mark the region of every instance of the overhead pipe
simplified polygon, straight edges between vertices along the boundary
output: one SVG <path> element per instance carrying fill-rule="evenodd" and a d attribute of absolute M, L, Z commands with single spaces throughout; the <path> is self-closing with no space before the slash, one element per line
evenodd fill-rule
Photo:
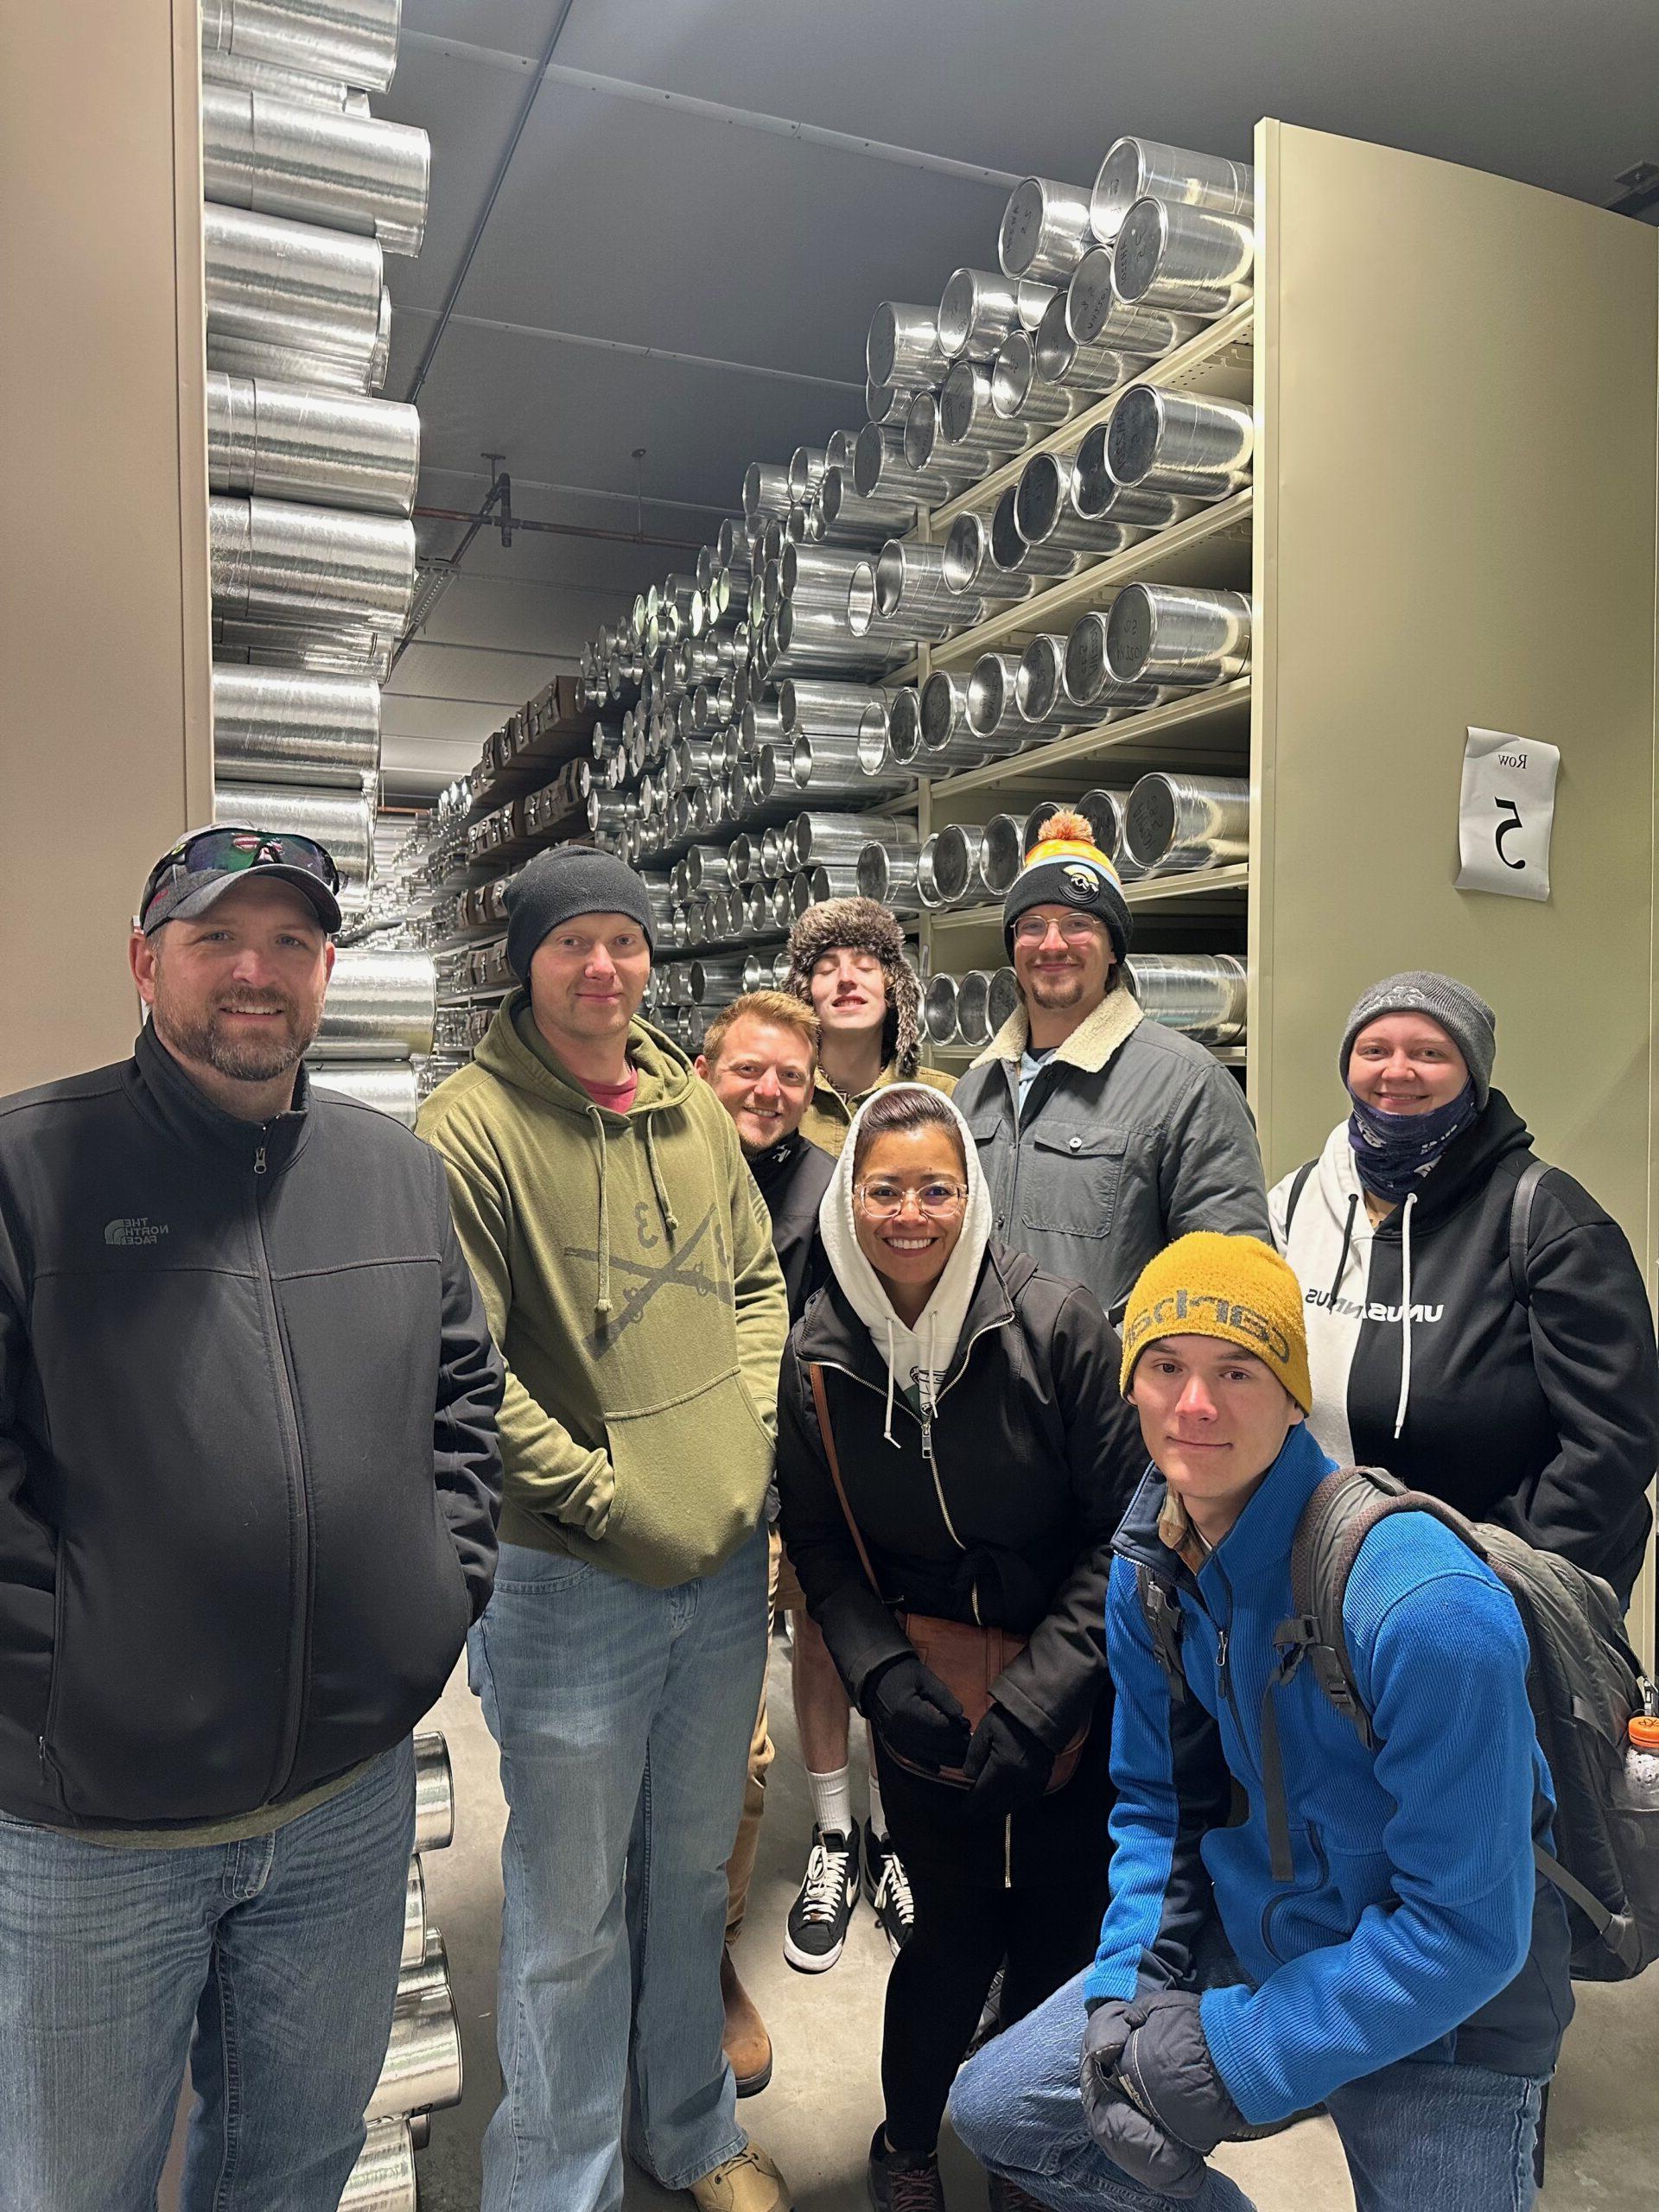
<path fill-rule="evenodd" d="M 276 784 L 336 785 L 360 791 L 364 778 L 377 774 L 380 758 L 380 690 L 375 678 L 272 670 L 216 662 L 212 669 L 214 760 L 220 775 Z"/>
<path fill-rule="evenodd" d="M 365 91 L 383 92 L 390 86 L 396 68 L 402 0 L 200 0 L 200 38 L 203 54 L 226 54 L 276 67 L 339 79 Z"/>
<path fill-rule="evenodd" d="M 423 243 L 429 194 L 430 146 L 424 130 L 365 116 L 299 105 L 266 93 L 204 83 L 201 88 L 203 184 L 207 200 L 378 239 L 385 253 L 417 256 Z"/>
<path fill-rule="evenodd" d="M 244 378 L 210 371 L 206 380 L 210 491 L 293 500 L 406 518 L 412 512 L 419 468 L 420 430 L 417 410 L 398 403 L 286 385 L 262 378 Z"/>

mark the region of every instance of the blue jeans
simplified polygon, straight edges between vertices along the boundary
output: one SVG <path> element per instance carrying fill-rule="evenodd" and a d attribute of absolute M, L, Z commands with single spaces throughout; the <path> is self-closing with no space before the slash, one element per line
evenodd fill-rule
<path fill-rule="evenodd" d="M 505 1900 L 498 2021 L 505 2094 L 484 2139 L 484 2212 L 613 2212 L 621 2203 L 625 2092 L 630 2156 L 669 2190 L 683 2189 L 746 2147 L 723 2050 L 720 1967 L 728 1903 L 725 1868 L 741 1809 L 766 1656 L 767 1559 L 765 1531 L 756 1531 L 717 1573 L 664 1590 L 646 1587 L 591 1565 L 513 1544 L 500 1547 L 493 1596 L 469 1641 L 470 1676 L 499 1746 L 509 1816 L 503 1852 Z"/>
<path fill-rule="evenodd" d="M 1533 2079 L 1452 2063 L 1446 2059 L 1402 2061 L 1332 2092 L 1325 2102 L 1348 2160 L 1357 2212 L 1527 2212 L 1535 2196 L 1532 2154 L 1543 2084 Z M 1078 2084 L 1085 2010 L 1080 1974 L 1039 2009 L 984 2048 L 958 2075 L 950 2106 L 959 2138 L 988 2170 L 1012 2179 L 1053 2212 L 1251 2212 L 1252 2202 L 1233 2181 L 1211 2167 L 1197 2196 L 1179 2200 L 1148 2190 L 1128 2177 L 1096 2145 L 1084 2121 Z"/>
<path fill-rule="evenodd" d="M 412 1748 L 407 1742 L 379 1758 L 344 1793 L 263 1838 L 235 1844 L 162 1849 L 104 1846 L 0 1816 L 0 2202 L 44 2212 L 153 2212 L 188 2058 L 195 2094 L 181 2202 L 186 2212 L 333 2212 L 364 2142 L 363 2114 L 384 2062 L 396 1991 L 414 1814 Z"/>

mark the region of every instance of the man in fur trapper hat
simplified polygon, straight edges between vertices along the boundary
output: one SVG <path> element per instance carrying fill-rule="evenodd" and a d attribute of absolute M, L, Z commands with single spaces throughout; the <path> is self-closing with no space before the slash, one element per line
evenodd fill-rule
<path fill-rule="evenodd" d="M 810 1005 L 819 1018 L 822 1044 L 814 1096 L 801 1125 L 801 1134 L 830 1154 L 838 1154 L 857 1107 L 875 1090 L 897 1080 L 921 1081 L 949 1092 L 952 1079 L 918 1065 L 920 988 L 906 956 L 902 931 L 893 914 L 874 899 L 852 896 L 815 905 L 797 920 L 790 936 L 788 990 Z"/>
<path fill-rule="evenodd" d="M 1004 936 L 1023 1003 L 963 1077 L 955 1099 L 974 1129 L 992 1195 L 995 1233 L 1052 1271 L 1085 1282 L 1116 1320 L 1140 1271 L 1169 1241 L 1194 1230 L 1265 1237 L 1266 1203 L 1255 1135 L 1239 1084 L 1203 1045 L 1144 1017 L 1126 964 L 1133 918 L 1116 869 L 1083 813 L 1062 809 L 1045 821 L 1004 903 Z"/>

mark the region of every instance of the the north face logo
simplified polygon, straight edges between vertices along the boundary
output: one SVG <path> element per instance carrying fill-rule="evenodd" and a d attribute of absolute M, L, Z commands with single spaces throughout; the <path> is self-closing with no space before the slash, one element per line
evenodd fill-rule
<path fill-rule="evenodd" d="M 124 1247 L 145 1247 L 157 1244 L 169 1231 L 169 1224 L 151 1222 L 147 1217 L 114 1218 L 105 1225 L 104 1238 L 106 1246 Z"/>

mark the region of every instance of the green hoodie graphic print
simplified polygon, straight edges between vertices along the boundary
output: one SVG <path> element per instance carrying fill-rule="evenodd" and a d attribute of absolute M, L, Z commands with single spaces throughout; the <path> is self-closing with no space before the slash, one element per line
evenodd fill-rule
<path fill-rule="evenodd" d="M 725 1110 L 670 1039 L 639 1020 L 631 1026 L 628 1048 L 639 1083 L 626 1115 L 602 1109 L 559 1070 L 530 1020 L 523 990 L 504 1001 L 471 1065 L 442 1084 L 422 1107 L 417 1130 L 445 1160 L 456 1228 L 508 1370 L 499 1427 L 505 1475 L 501 1540 L 567 1554 L 654 1587 L 666 1587 L 718 1569 L 758 1523 L 772 1466 L 778 1378 L 789 1317 L 766 1214 Z"/>

